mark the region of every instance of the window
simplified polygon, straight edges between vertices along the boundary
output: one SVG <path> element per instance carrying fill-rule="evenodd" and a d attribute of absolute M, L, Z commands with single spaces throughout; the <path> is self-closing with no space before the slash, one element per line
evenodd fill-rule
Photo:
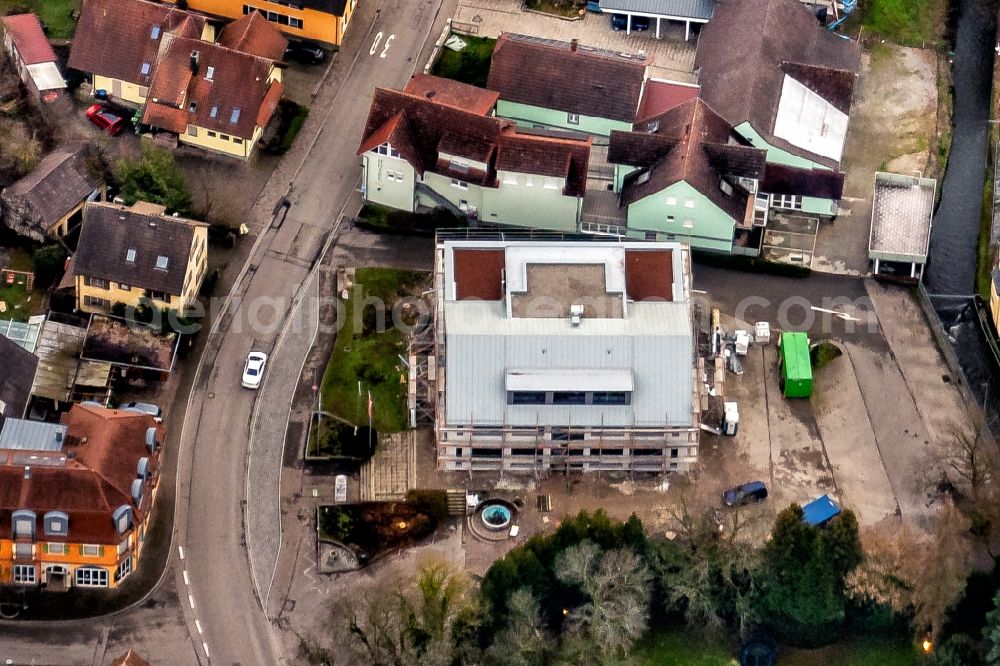
<path fill-rule="evenodd" d="M 197 127 L 194 125 L 189 124 L 187 128 L 187 134 L 190 136 L 197 136 Z"/>
<path fill-rule="evenodd" d="M 460 173 L 467 173 L 470 167 L 469 163 L 461 159 L 456 158 L 452 158 L 450 161 L 451 168 Z"/>
<path fill-rule="evenodd" d="M 289 27 L 297 28 L 299 29 L 303 28 L 303 23 L 302 19 L 297 18 L 293 17 L 289 17 L 288 22 Z"/>
<path fill-rule="evenodd" d="M 168 268 L 169 262 L 168 256 L 159 255 L 156 260 L 155 266 L 157 270 L 165 270 Z"/>
<path fill-rule="evenodd" d="M 720 180 L 720 188 L 722 192 L 728 196 L 731 196 L 733 193 L 733 188 L 731 184 L 724 180 Z"/>
<path fill-rule="evenodd" d="M 115 512 L 112 517 L 116 528 L 119 534 L 123 534 L 128 530 L 131 525 L 131 508 L 127 505 L 121 505 Z"/>
<path fill-rule="evenodd" d="M 36 583 L 36 567 L 33 565 L 14 565 L 13 570 L 13 582 L 16 584 L 32 584 Z"/>
<path fill-rule="evenodd" d="M 693 198 L 686 198 L 684 202 L 684 207 L 689 208 L 693 208 L 695 207 L 695 203 Z"/>
<path fill-rule="evenodd" d="M 400 158 L 400 152 L 387 143 L 377 146 L 376 152 L 381 155 L 386 155 L 395 158 Z"/>
<path fill-rule="evenodd" d="M 527 187 L 531 187 L 534 185 L 533 178 L 531 175 L 526 175 L 525 180 L 525 184 Z"/>
<path fill-rule="evenodd" d="M 228 141 L 230 140 L 230 136 L 226 134 L 222 133 L 218 135 L 221 140 Z"/>
<path fill-rule="evenodd" d="M 544 189 L 554 190 L 558 189 L 558 183 L 557 179 L 553 178 L 546 177 L 544 180 L 544 186 L 543 184 Z"/>
<path fill-rule="evenodd" d="M 667 215 L 666 219 L 667 223 L 671 223 L 675 222 L 675 216 L 673 215 Z"/>
<path fill-rule="evenodd" d="M 110 310 L 111 304 L 109 300 L 87 295 L 84 298 L 84 305 L 95 308 Z"/>
<path fill-rule="evenodd" d="M 586 392 L 578 392 L 559 391 L 553 392 L 552 399 L 552 405 L 582 405 L 586 404 Z"/>
<path fill-rule="evenodd" d="M 217 117 L 218 110 L 217 106 L 213 105 L 210 110 L 210 118 L 214 119 L 215 118 Z M 209 134 L 213 136 L 215 134 L 210 132 Z"/>
<path fill-rule="evenodd" d="M 108 587 L 108 573 L 106 569 L 93 567 L 80 567 L 75 572 L 75 585 L 83 587 Z"/>
<path fill-rule="evenodd" d="M 546 404 L 546 393 L 539 391 L 510 391 L 508 394 L 508 404 L 515 405 L 537 405 Z"/>
<path fill-rule="evenodd" d="M 80 553 L 82 556 L 93 557 L 98 557 L 102 555 L 103 547 L 99 545 L 92 545 L 86 544 L 80 546 Z"/>
<path fill-rule="evenodd" d="M 645 240 L 650 241 L 657 241 L 657 232 L 653 231 L 645 231 L 644 236 Z"/>
<path fill-rule="evenodd" d="M 235 124 L 239 121 L 240 113 L 240 108 L 234 107 L 231 113 L 230 123 Z"/>
<path fill-rule="evenodd" d="M 510 185 L 518 185 L 518 178 L 516 174 L 510 173 L 504 173 L 502 176 L 502 183 Z"/>
<path fill-rule="evenodd" d="M 217 137 L 217 133 L 213 131 L 208 131 L 207 133 L 208 137 L 212 138 L 216 138 Z"/>
<path fill-rule="evenodd" d="M 117 554 L 120 556 L 128 550 L 129 546 L 129 539 L 125 538 L 118 544 L 117 549 Z"/>
<path fill-rule="evenodd" d="M 386 170 L 386 180 L 393 182 L 403 182 L 404 178 L 404 173 L 390 170 Z"/>
<path fill-rule="evenodd" d="M 677 448 L 671 448 L 670 451 L 670 457 L 673 458 L 678 458 L 678 456 L 679 452 Z"/>
<path fill-rule="evenodd" d="M 128 248 L 126 258 L 127 262 L 134 263 L 136 258 L 136 249 L 132 248 Z"/>
<path fill-rule="evenodd" d="M 193 113 L 197 111 L 198 106 L 198 102 L 196 101 L 191 101 L 189 105 L 189 112 Z"/>
<path fill-rule="evenodd" d="M 208 66 L 205 75 L 205 79 L 210 81 L 214 79 L 214 74 L 215 70 L 214 66 Z"/>
<path fill-rule="evenodd" d="M 151 29 L 150 38 L 154 40 L 158 39 L 161 33 L 161 29 L 159 25 L 154 25 Z"/>
<path fill-rule="evenodd" d="M 150 64 L 146 62 L 142 63 L 140 71 L 142 76 L 143 75 L 148 75 L 150 72 Z"/>
<path fill-rule="evenodd" d="M 457 179 L 451 179 L 451 185 L 460 189 L 468 189 L 468 183 Z"/>
<path fill-rule="evenodd" d="M 802 206 L 802 200 L 801 196 L 795 195 L 772 195 L 772 205 L 777 208 L 795 209 L 800 210 Z"/>
<path fill-rule="evenodd" d="M 578 125 L 580 121 L 579 114 L 571 113 L 567 113 L 567 120 L 568 124 Z"/>
<path fill-rule="evenodd" d="M 620 391 L 596 392 L 592 393 L 591 405 L 626 405 L 630 404 L 630 392 Z"/>
<path fill-rule="evenodd" d="M 666 199 L 666 204 L 672 206 L 676 205 L 677 203 L 676 197 L 672 196 L 667 196 Z"/>
<path fill-rule="evenodd" d="M 68 554 L 68 549 L 67 544 L 63 543 L 53 543 L 51 542 L 46 544 L 45 549 L 45 553 L 49 554 L 58 555 L 64 555 Z"/>
<path fill-rule="evenodd" d="M 43 522 L 46 535 L 66 536 L 68 532 L 68 515 L 60 511 L 50 511 L 45 514 Z"/>
<path fill-rule="evenodd" d="M 119 283 L 119 289 L 123 291 L 127 292 L 131 289 L 129 285 L 123 283 Z"/>
<path fill-rule="evenodd" d="M 100 289 L 108 289 L 108 281 L 100 278 L 93 277 L 87 276 L 84 280 L 86 286 L 92 287 Z"/>
<path fill-rule="evenodd" d="M 238 137 L 233 137 L 233 142 L 236 144 L 243 144 L 244 140 L 242 138 Z"/>
<path fill-rule="evenodd" d="M 33 511 L 27 510 L 19 510 L 12 513 L 12 526 L 15 537 L 26 537 L 33 538 L 35 530 L 36 515 Z"/>
<path fill-rule="evenodd" d="M 578 431 L 571 432 L 567 429 L 561 428 L 553 428 L 551 432 L 551 441 L 573 441 L 585 439 L 586 433 Z M 552 453 L 557 453 L 554 449 Z"/>
<path fill-rule="evenodd" d="M 119 582 L 126 577 L 132 572 L 132 558 L 129 556 L 118 564 L 115 575 L 115 582 Z"/>
<path fill-rule="evenodd" d="M 13 546 L 13 553 L 15 558 L 32 558 L 34 555 L 34 548 L 33 544 L 27 543 L 15 543 Z"/>
<path fill-rule="evenodd" d="M 152 290 L 144 290 L 144 295 L 149 298 L 153 300 L 165 301 L 169 301 L 169 295 L 163 292 Z"/>

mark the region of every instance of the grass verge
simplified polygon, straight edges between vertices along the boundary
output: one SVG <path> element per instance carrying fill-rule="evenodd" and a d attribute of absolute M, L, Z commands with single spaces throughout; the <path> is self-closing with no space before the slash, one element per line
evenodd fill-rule
<path fill-rule="evenodd" d="M 388 268 L 359 268 L 355 275 L 355 285 L 341 310 L 337 338 L 323 378 L 322 391 L 323 408 L 353 424 L 363 425 L 367 423 L 368 393 L 372 398 L 372 423 L 379 433 L 399 432 L 406 427 L 405 376 L 401 368 L 400 354 L 405 354 L 405 335 L 393 323 L 393 309 L 402 297 L 419 295 L 426 280 L 426 273 Z"/>
<path fill-rule="evenodd" d="M 944 35 L 947 0 L 870 0 L 860 4 L 857 11 L 861 13 L 861 22 L 864 28 L 889 40 L 903 45 L 925 47 L 942 43 Z"/>
<path fill-rule="evenodd" d="M 485 88 L 489 72 L 492 53 L 496 42 L 495 39 L 461 35 L 461 39 L 468 44 L 460 53 L 447 48 L 442 49 L 441 56 L 433 69 L 432 74 L 480 87 Z"/>

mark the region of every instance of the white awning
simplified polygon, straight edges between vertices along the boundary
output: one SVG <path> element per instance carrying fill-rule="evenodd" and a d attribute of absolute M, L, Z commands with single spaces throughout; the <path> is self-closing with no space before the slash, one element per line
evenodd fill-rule
<path fill-rule="evenodd" d="M 577 392 L 597 391 L 630 392 L 634 390 L 632 371 L 628 369 L 514 369 L 506 371 L 505 384 L 507 391 L 532 391 Z"/>

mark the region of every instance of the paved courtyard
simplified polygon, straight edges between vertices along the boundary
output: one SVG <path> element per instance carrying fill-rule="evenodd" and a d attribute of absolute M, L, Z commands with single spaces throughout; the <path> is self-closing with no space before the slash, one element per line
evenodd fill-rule
<path fill-rule="evenodd" d="M 578 39 L 581 44 L 621 52 L 644 53 L 654 61 L 649 76 L 684 82 L 695 82 L 693 71 L 697 36 L 692 35 L 690 41 L 684 42 L 684 27 L 678 24 L 662 27 L 660 40 L 654 37 L 652 31 L 634 32 L 630 35 L 611 30 L 609 15 L 588 13 L 581 19 L 565 19 L 522 10 L 522 0 L 460 0 L 453 17 L 455 29 L 480 36 L 497 38 L 502 32 L 512 32 L 565 41 Z"/>

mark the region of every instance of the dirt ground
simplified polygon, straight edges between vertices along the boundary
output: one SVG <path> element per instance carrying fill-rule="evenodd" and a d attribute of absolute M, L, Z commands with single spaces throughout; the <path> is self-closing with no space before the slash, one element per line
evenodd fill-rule
<path fill-rule="evenodd" d="M 867 254 L 874 175 L 879 170 L 907 174 L 921 173 L 927 175 L 937 127 L 937 55 L 934 51 L 902 47 L 886 43 L 878 43 L 866 49 L 862 57 L 862 69 L 856 85 L 845 151 L 841 166 L 846 178 L 840 213 L 835 222 L 821 224 L 812 269 L 828 272 L 862 275 L 868 272 Z"/>

